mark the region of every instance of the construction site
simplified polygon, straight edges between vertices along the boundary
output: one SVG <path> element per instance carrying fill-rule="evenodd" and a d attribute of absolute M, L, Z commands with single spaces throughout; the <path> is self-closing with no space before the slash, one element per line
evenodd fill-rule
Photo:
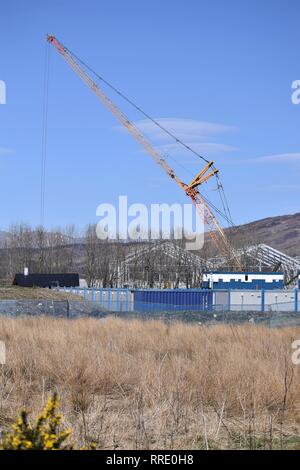
<path fill-rule="evenodd" d="M 109 311 L 163 311 L 190 311 L 231 310 L 254 311 L 298 311 L 298 290 L 300 286 L 300 263 L 299 252 L 293 257 L 261 241 L 254 243 L 254 237 L 249 236 L 247 241 L 239 236 L 240 229 L 234 224 L 219 170 L 213 160 L 209 160 L 183 141 L 137 105 L 113 85 L 97 73 L 53 35 L 48 35 L 45 66 L 41 193 L 41 224 L 45 218 L 45 191 L 46 169 L 49 63 L 50 47 L 55 49 L 73 71 L 135 140 L 163 171 L 173 184 L 178 186 L 195 208 L 205 227 L 205 246 L 197 252 L 184 249 L 184 244 L 175 240 L 143 241 L 142 237 L 136 242 L 124 241 L 98 240 L 91 227 L 89 233 L 79 241 L 60 233 L 53 234 L 55 238 L 55 247 L 48 240 L 39 245 L 37 233 L 28 226 L 15 227 L 15 232 L 7 235 L 1 251 L 5 266 L 10 266 L 10 272 L 1 273 L 3 280 L 11 278 L 18 272 L 19 280 L 24 269 L 24 280 L 37 273 L 46 276 L 51 273 L 68 272 L 75 269 L 80 275 L 80 282 L 67 285 L 58 275 L 53 282 L 40 287 L 82 288 L 82 295 L 93 302 L 98 294 L 98 306 Z M 165 134 L 179 146 L 190 153 L 203 166 L 188 184 L 183 181 L 169 164 L 171 156 L 160 152 L 134 123 L 124 113 L 102 89 L 102 85 L 141 115 L 161 132 Z M 207 197 L 207 187 L 212 182 L 219 195 L 219 207 Z M 74 250 L 78 261 L 62 264 L 57 262 L 58 258 L 68 259 Z M 44 261 L 51 250 L 56 253 L 50 264 Z M 125 303 L 119 301 L 123 293 L 127 299 Z M 42 236 L 46 239 L 49 235 L 45 229 Z M 191 301 L 192 292 L 199 292 Z M 108 260 L 104 255 L 105 250 L 110 255 Z M 116 289 L 116 294 L 110 293 L 110 289 Z M 37 285 L 32 280 L 31 287 Z"/>
<path fill-rule="evenodd" d="M 58 0 L 47 2 L 12 0 L 1 5 L 0 148 L 1 205 L 0 240 L 0 460 L 24 465 L 35 459 L 79 465 L 124 465 L 140 469 L 157 464 L 198 465 L 219 450 L 241 451 L 300 450 L 300 275 L 299 148 L 298 63 L 291 47 L 299 41 L 299 0 L 243 0 L 138 1 Z M 257 460 L 270 459 L 270 452 L 241 453 L 235 462 L 233 452 L 221 453 L 221 459 L 240 465 L 257 453 Z M 26 450 L 70 450 L 74 452 L 22 452 Z M 288 453 L 275 454 L 286 461 Z"/>
<path fill-rule="evenodd" d="M 49 71 L 50 63 L 50 47 L 55 49 L 73 71 L 135 140 L 163 171 L 170 180 L 170 184 L 175 183 L 193 205 L 205 228 L 205 246 L 198 252 L 186 250 L 184 244 L 175 240 L 145 241 L 141 238 L 136 242 L 124 241 L 98 240 L 91 226 L 88 233 L 78 241 L 70 234 L 57 233 L 51 234 L 41 226 L 38 230 L 20 225 L 6 235 L 1 247 L 3 268 L 1 275 L 4 283 L 9 284 L 16 274 L 14 284 L 31 288 L 39 285 L 37 280 L 28 281 L 32 276 L 48 276 L 52 273 L 78 272 L 81 280 L 67 284 L 62 275 L 52 275 L 53 281 L 39 286 L 61 289 L 69 288 L 84 298 L 84 303 L 91 303 L 91 312 L 95 313 L 95 307 L 105 312 L 132 312 L 233 311 L 264 312 L 269 311 L 298 312 L 300 308 L 298 302 L 298 290 L 300 286 L 300 260 L 298 251 L 293 257 L 261 241 L 255 241 L 254 237 L 239 237 L 240 229 L 234 224 L 220 173 L 215 163 L 199 153 L 143 110 L 113 85 L 97 73 L 53 35 L 48 35 L 45 59 L 44 102 L 41 184 L 41 225 L 45 219 L 45 197 Z M 102 89 L 102 85 L 140 114 L 155 127 L 196 159 L 203 167 L 189 183 L 184 183 L 170 165 L 171 155 L 162 153 L 124 113 Z M 209 200 L 206 187 L 213 181 L 219 195 L 219 206 Z M 13 306 L 2 304 L 3 313 L 13 313 Z"/>

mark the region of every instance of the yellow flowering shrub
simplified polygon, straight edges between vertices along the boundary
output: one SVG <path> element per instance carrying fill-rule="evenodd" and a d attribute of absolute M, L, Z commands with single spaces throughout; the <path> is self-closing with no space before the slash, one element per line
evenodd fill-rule
<path fill-rule="evenodd" d="M 61 423 L 62 417 L 59 410 L 59 403 L 57 394 L 53 394 L 49 399 L 44 409 L 41 414 L 37 416 L 35 422 L 31 425 L 28 419 L 28 414 L 26 410 L 22 410 L 18 418 L 12 427 L 11 431 L 4 434 L 1 444 L 1 448 L 7 450 L 61 450 L 72 449 L 72 445 L 67 445 L 65 441 L 67 440 L 71 433 L 70 429 L 61 430 Z"/>

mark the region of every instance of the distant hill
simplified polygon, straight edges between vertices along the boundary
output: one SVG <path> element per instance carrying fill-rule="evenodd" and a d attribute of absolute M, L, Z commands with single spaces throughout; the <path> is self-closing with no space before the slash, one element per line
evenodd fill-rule
<path fill-rule="evenodd" d="M 296 214 L 270 217 L 234 227 L 234 229 L 230 228 L 225 229 L 225 231 L 235 247 L 239 247 L 244 246 L 248 246 L 252 244 L 263 243 L 267 244 L 291 256 L 300 256 L 300 212 Z M 84 238 L 74 238 L 74 244 L 76 251 L 76 260 L 79 265 L 84 261 L 85 248 L 84 246 L 85 242 Z M 0 248 L 3 246 L 8 233 L 0 230 Z"/>
<path fill-rule="evenodd" d="M 267 218 L 245 224 L 238 226 L 234 229 L 226 229 L 226 231 L 234 243 L 238 245 L 240 240 L 245 240 L 245 244 L 265 243 L 293 257 L 300 256 L 300 212 L 295 214 Z"/>

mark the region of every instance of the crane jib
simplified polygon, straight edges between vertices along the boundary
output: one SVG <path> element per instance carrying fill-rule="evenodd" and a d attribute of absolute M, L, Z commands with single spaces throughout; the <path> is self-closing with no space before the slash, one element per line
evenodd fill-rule
<path fill-rule="evenodd" d="M 197 188 L 211 177 L 219 172 L 214 168 L 213 163 L 206 160 L 207 164 L 188 185 L 182 182 L 165 160 L 140 131 L 125 115 L 106 95 L 102 90 L 91 78 L 68 49 L 59 42 L 56 37 L 52 35 L 47 35 L 47 41 L 53 45 L 83 82 L 96 94 L 101 101 L 115 117 L 140 144 L 149 155 L 162 167 L 169 177 L 175 180 L 178 185 L 184 190 L 186 194 L 192 201 L 208 228 L 208 232 L 212 240 L 220 252 L 227 257 L 232 260 L 237 268 L 242 268 L 240 261 L 225 234 L 223 229 L 204 198 L 202 197 Z M 212 167 L 212 171 L 208 174 L 207 170 Z"/>

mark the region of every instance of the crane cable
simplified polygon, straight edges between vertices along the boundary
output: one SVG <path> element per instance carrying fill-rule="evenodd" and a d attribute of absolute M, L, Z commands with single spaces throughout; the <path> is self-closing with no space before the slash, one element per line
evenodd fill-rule
<path fill-rule="evenodd" d="M 227 222 L 230 226 L 234 226 L 234 225 L 229 217 L 225 214 L 219 209 L 210 201 L 201 193 L 201 197 L 206 203 L 208 205 L 216 212 L 225 220 L 227 221 Z"/>
<path fill-rule="evenodd" d="M 208 205 L 213 209 L 227 222 L 229 226 L 234 227 L 235 225 L 232 220 L 231 214 L 229 209 L 224 190 L 223 186 L 220 181 L 220 179 L 219 178 L 219 183 L 217 179 L 217 187 L 221 200 L 224 212 L 223 212 L 219 209 L 203 194 L 204 188 L 201 192 L 201 196 L 206 203 Z M 192 175 L 191 171 L 186 167 L 179 162 L 173 157 L 171 155 L 164 153 L 163 155 L 166 159 L 170 158 L 171 159 L 186 171 L 190 174 Z M 223 197 L 222 199 L 221 191 L 221 187 L 223 191 Z M 216 174 L 216 177 L 218 177 L 218 174 Z M 224 202 L 223 200 L 224 197 Z"/>
<path fill-rule="evenodd" d="M 234 225 L 232 218 L 231 213 L 226 196 L 223 185 L 218 174 L 216 174 L 217 186 L 220 197 L 224 212 L 228 218 L 229 221 L 231 226 L 235 226 Z"/>
<path fill-rule="evenodd" d="M 73 52 L 63 44 L 62 45 L 65 50 L 79 62 L 83 66 L 93 74 L 101 81 L 144 116 L 148 119 L 159 128 L 173 139 L 178 144 L 179 144 L 192 153 L 207 163 L 210 162 L 206 158 L 194 150 L 162 125 L 155 119 L 138 106 L 130 99 L 123 93 L 102 76 L 100 75 L 92 68 L 81 59 Z M 218 188 L 222 204 L 224 210 L 224 214 L 220 213 L 230 225 L 234 225 L 228 203 L 225 193 L 223 185 L 218 174 L 216 174 Z M 176 162 L 176 160 L 168 155 L 165 156 L 170 158 Z M 186 170 L 186 168 L 178 162 L 180 166 Z M 211 167 L 215 168 L 214 165 Z"/>
<path fill-rule="evenodd" d="M 45 196 L 46 174 L 46 169 L 47 147 L 47 134 L 48 112 L 48 101 L 49 79 L 49 67 L 50 57 L 49 50 L 50 52 L 49 43 L 46 43 L 45 52 L 44 76 L 43 85 L 43 100 L 42 123 L 42 139 L 41 162 L 41 171 L 40 194 L 40 223 L 42 227 L 44 225 L 45 209 Z"/>
<path fill-rule="evenodd" d="M 92 68 L 67 47 L 61 43 L 66 52 L 75 58 L 78 62 L 112 90 L 124 100 L 149 120 L 155 125 L 168 135 L 178 144 L 182 146 L 189 151 L 207 163 L 210 161 L 197 152 L 185 143 L 162 125 L 155 119 L 138 106 L 130 99 L 123 93 L 102 76 L 100 75 Z M 222 197 L 221 199 L 224 211 L 224 213 L 221 211 L 202 194 L 201 195 L 206 203 L 210 206 L 231 225 L 233 225 L 232 219 L 225 194 L 223 186 L 220 182 L 220 177 L 218 177 L 218 189 L 221 196 L 220 189 L 223 193 L 224 203 Z M 188 169 L 174 159 L 174 158 L 167 154 L 164 155 L 170 158 L 177 163 L 183 168 L 188 171 Z M 211 167 L 215 168 L 214 165 Z"/>
<path fill-rule="evenodd" d="M 131 100 L 113 85 L 96 72 L 82 60 L 78 56 L 65 46 L 62 44 L 65 50 L 79 62 L 88 70 L 95 75 L 98 79 L 104 83 L 117 94 L 129 104 L 153 123 L 172 138 L 176 143 L 181 145 L 194 154 L 199 158 L 203 160 L 207 163 L 210 162 L 205 157 L 201 155 L 189 146 L 162 125 L 155 119 L 138 106 Z"/>

